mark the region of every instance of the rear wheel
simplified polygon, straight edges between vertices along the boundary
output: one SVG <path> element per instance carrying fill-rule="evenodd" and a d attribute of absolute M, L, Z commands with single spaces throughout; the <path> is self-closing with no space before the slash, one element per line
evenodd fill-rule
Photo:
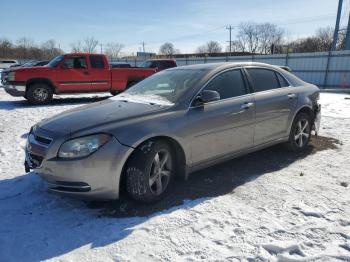
<path fill-rule="evenodd" d="M 47 103 L 52 100 L 53 94 L 52 90 L 47 84 L 43 83 L 37 83 L 35 84 L 31 84 L 28 89 L 26 93 L 25 98 L 28 99 L 29 102 L 35 104 L 43 104 Z"/>
<path fill-rule="evenodd" d="M 304 150 L 307 146 L 310 140 L 311 136 L 311 119 L 309 115 L 310 114 L 303 113 L 299 113 L 294 119 L 290 133 L 289 139 L 287 143 L 288 148 L 292 151 L 298 152 Z"/>
<path fill-rule="evenodd" d="M 163 198 L 168 190 L 171 181 L 174 174 L 175 165 L 174 164 L 174 155 L 170 146 L 165 141 L 159 140 L 150 140 L 140 146 L 129 161 L 126 171 L 127 179 L 127 192 L 132 198 L 139 201 L 148 203 L 157 201 Z"/>

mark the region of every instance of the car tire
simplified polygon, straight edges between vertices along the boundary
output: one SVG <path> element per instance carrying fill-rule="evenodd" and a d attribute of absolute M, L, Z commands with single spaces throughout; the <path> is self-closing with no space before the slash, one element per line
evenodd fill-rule
<path fill-rule="evenodd" d="M 52 100 L 53 94 L 52 89 L 47 84 L 43 83 L 34 83 L 36 84 L 31 84 L 27 90 L 26 94 L 25 96 L 28 101 L 33 104 L 45 104 Z"/>
<path fill-rule="evenodd" d="M 164 197 L 168 190 L 175 172 L 175 157 L 169 144 L 162 140 L 149 140 L 137 148 L 135 153 L 132 156 L 128 163 L 126 171 L 126 186 L 128 194 L 134 199 L 141 202 L 150 203 L 158 201 Z"/>
<path fill-rule="evenodd" d="M 311 118 L 309 114 L 305 113 L 299 113 L 295 118 L 294 120 L 291 128 L 288 142 L 286 144 L 289 150 L 293 151 L 294 152 L 299 152 L 305 150 L 310 140 L 312 127 Z"/>

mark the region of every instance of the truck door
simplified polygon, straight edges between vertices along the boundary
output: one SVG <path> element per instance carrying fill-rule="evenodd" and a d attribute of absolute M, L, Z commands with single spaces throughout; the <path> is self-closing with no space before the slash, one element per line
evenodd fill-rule
<path fill-rule="evenodd" d="M 87 57 L 83 55 L 73 55 L 71 56 L 66 56 L 60 68 L 57 72 L 57 76 L 59 88 L 59 92 L 72 92 L 91 91 L 91 78 L 87 61 Z"/>
<path fill-rule="evenodd" d="M 108 91 L 110 88 L 110 75 L 111 75 L 109 66 L 107 62 L 102 55 L 91 55 L 89 56 L 90 64 L 91 88 L 94 91 Z"/>

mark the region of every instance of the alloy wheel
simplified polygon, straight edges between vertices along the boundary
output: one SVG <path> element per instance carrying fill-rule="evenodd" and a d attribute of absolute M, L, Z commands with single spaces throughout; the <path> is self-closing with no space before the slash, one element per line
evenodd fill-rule
<path fill-rule="evenodd" d="M 41 101 L 41 102 L 46 100 L 47 99 L 49 94 L 46 88 L 41 87 L 37 87 L 33 92 L 33 97 L 34 97 L 36 101 Z"/>
<path fill-rule="evenodd" d="M 310 135 L 310 128 L 309 121 L 306 119 L 300 119 L 297 123 L 296 125 L 294 137 L 297 145 L 300 148 L 304 147 L 307 143 Z"/>
<path fill-rule="evenodd" d="M 149 183 L 150 189 L 153 194 L 158 196 L 164 192 L 168 185 L 170 178 L 172 168 L 171 153 L 166 150 L 161 150 L 155 154 L 152 164 L 149 179 Z"/>

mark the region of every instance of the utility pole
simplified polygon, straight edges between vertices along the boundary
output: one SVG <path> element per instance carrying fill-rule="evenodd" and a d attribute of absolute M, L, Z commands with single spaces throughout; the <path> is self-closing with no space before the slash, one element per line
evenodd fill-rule
<path fill-rule="evenodd" d="M 336 47 L 338 39 L 339 27 L 341 15 L 343 0 L 339 0 L 338 7 L 336 22 L 334 33 L 332 46 L 331 50 L 334 51 L 336 50 Z"/>
<path fill-rule="evenodd" d="M 103 51 L 103 45 L 104 44 L 100 43 L 100 52 L 102 55 Z"/>
<path fill-rule="evenodd" d="M 143 41 L 142 43 L 141 41 L 142 47 L 142 48 L 144 56 L 144 60 L 146 60 L 145 46 L 147 44 Z"/>
<path fill-rule="evenodd" d="M 141 42 L 142 46 L 142 49 L 145 54 L 145 47 L 146 43 L 145 42 Z"/>
<path fill-rule="evenodd" d="M 350 11 L 349 13 L 349 18 L 347 28 L 347 30 L 345 42 L 345 50 L 350 50 Z"/>
<path fill-rule="evenodd" d="M 234 27 L 232 27 L 231 25 L 225 28 L 228 30 L 229 30 L 229 47 L 230 57 L 232 54 L 232 31 Z"/>

